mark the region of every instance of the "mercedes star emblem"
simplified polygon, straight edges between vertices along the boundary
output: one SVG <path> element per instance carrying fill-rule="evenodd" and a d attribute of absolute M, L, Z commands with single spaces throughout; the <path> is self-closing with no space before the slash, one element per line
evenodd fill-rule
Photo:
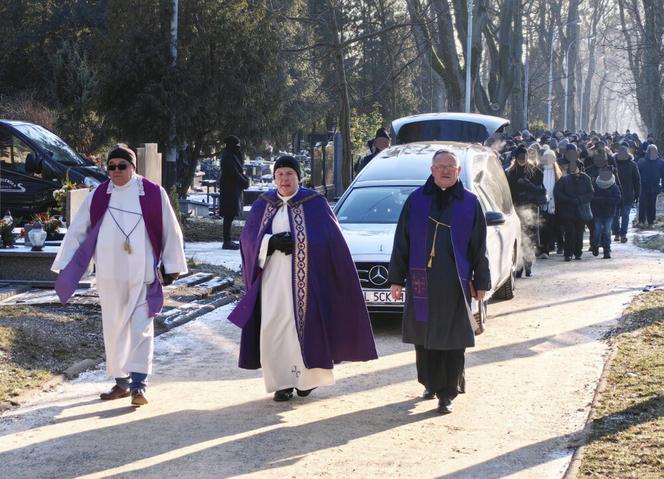
<path fill-rule="evenodd" d="M 376 265 L 369 270 L 369 281 L 376 286 L 381 286 L 385 285 L 388 281 L 388 270 L 385 266 L 381 265 Z"/>

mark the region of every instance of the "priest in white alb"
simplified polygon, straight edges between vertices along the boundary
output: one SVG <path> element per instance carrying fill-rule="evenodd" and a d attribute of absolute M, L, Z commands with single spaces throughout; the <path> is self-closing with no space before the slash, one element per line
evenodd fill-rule
<path fill-rule="evenodd" d="M 263 194 L 253 203 L 240 239 L 246 294 L 229 316 L 229 320 L 242 328 L 239 366 L 248 369 L 262 368 L 266 391 L 272 393 L 274 401 L 289 401 L 293 396 L 294 389 L 299 397 L 307 397 L 315 388 L 334 384 L 333 365 L 343 361 L 365 361 L 377 358 L 371 325 L 356 269 L 338 223 L 325 198 L 315 191 L 300 187 L 300 166 L 295 158 L 286 155 L 278 158 L 274 165 L 274 177 L 277 188 Z"/>
<path fill-rule="evenodd" d="M 136 174 L 136 157 L 133 151 L 124 145 L 119 145 L 107 156 L 107 168 L 111 180 L 102 183 L 88 196 L 71 223 L 51 269 L 59 274 L 56 284 L 56 291 L 64 304 L 74 292 L 82 275 L 92 259 L 96 266 L 96 283 L 101 305 L 107 371 L 117 382 L 110 391 L 100 395 L 102 400 L 112 400 L 131 396 L 131 404 L 137 407 L 148 403 L 145 394 L 147 378 L 151 373 L 154 348 L 154 334 L 153 317 L 160 312 L 163 302 L 162 284 L 169 284 L 187 270 L 181 230 L 165 190 L 160 186 Z"/>

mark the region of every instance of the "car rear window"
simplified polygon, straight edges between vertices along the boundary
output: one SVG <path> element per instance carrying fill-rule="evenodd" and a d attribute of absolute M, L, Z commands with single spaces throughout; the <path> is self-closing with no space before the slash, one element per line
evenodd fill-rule
<path fill-rule="evenodd" d="M 405 201 L 416 186 L 384 186 L 379 187 L 369 187 L 353 188 L 336 213 L 339 223 L 383 223 L 388 224 L 397 223 Z"/>
<path fill-rule="evenodd" d="M 485 126 L 481 124 L 467 121 L 446 119 L 436 120 L 427 119 L 419 122 L 414 122 L 403 125 L 399 130 L 396 141 L 397 144 L 401 144 L 424 141 L 451 141 L 469 143 L 482 143 L 490 136 Z"/>

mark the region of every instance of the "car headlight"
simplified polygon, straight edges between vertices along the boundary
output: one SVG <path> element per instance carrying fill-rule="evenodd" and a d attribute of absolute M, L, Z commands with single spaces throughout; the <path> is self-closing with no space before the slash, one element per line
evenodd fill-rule
<path fill-rule="evenodd" d="M 83 183 L 86 187 L 91 188 L 98 186 L 100 183 L 100 181 L 93 177 L 85 177 L 83 181 Z"/>

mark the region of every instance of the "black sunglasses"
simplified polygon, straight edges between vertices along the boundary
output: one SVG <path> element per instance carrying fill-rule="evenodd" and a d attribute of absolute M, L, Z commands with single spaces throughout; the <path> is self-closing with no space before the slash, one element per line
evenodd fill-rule
<path fill-rule="evenodd" d="M 115 165 L 108 165 L 107 168 L 108 171 L 114 171 L 117 169 L 121 171 L 126 170 L 128 167 L 129 166 L 125 163 L 121 164 Z"/>

